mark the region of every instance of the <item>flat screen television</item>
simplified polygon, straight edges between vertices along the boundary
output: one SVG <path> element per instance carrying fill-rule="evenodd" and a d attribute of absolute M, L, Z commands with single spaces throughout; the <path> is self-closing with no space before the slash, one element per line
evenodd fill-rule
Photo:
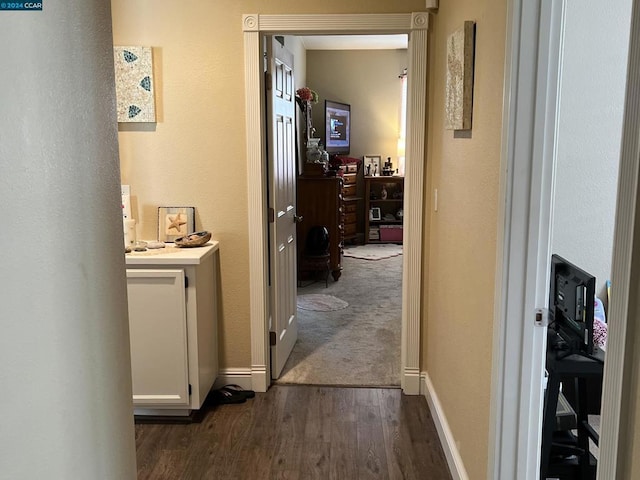
<path fill-rule="evenodd" d="M 351 115 L 351 108 L 349 104 L 329 100 L 325 100 L 325 148 L 328 153 L 333 154 L 350 154 Z"/>
<path fill-rule="evenodd" d="M 566 343 L 570 353 L 583 353 L 591 356 L 594 352 L 593 332 L 595 287 L 596 278 L 557 254 L 553 254 L 551 261 L 551 271 L 549 303 L 550 320 L 558 333 Z"/>

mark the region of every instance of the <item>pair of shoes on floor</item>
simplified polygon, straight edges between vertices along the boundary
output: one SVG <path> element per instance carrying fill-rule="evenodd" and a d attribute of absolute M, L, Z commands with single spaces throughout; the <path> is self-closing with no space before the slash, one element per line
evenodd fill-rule
<path fill-rule="evenodd" d="M 217 404 L 233 404 L 244 403 L 249 398 L 255 397 L 255 392 L 251 390 L 245 390 L 241 387 L 234 384 L 224 386 L 217 390 L 211 392 L 213 401 Z"/>

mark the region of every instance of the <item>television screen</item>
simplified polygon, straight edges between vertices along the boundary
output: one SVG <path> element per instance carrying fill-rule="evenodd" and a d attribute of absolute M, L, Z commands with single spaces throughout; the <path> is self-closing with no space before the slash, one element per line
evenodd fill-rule
<path fill-rule="evenodd" d="M 328 153 L 337 154 L 350 154 L 350 105 L 325 99 L 325 148 Z"/>
<path fill-rule="evenodd" d="M 596 280 L 594 276 L 586 272 L 558 255 L 553 254 L 551 261 L 551 279 L 549 303 L 551 318 L 555 323 L 555 329 L 568 344 L 572 353 L 583 352 L 589 354 L 594 353 L 593 333 L 595 286 Z"/>

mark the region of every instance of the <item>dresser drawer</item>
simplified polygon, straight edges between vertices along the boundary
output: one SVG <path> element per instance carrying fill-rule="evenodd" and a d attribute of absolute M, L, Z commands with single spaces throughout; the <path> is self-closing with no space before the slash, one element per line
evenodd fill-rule
<path fill-rule="evenodd" d="M 357 173 L 359 165 L 358 163 L 351 163 L 349 164 L 343 164 L 339 166 L 339 168 L 342 172 L 347 173 Z"/>
<path fill-rule="evenodd" d="M 352 197 L 356 195 L 356 185 L 354 184 L 350 184 L 348 185 L 344 185 L 342 193 L 343 198 L 346 197 Z"/>
<path fill-rule="evenodd" d="M 357 180 L 357 174 L 353 173 L 351 174 L 346 174 L 343 176 L 343 180 L 345 185 L 355 184 Z"/>
<path fill-rule="evenodd" d="M 343 209 L 344 213 L 352 213 L 357 211 L 357 203 L 354 201 L 350 202 L 344 202 L 343 205 Z"/>
<path fill-rule="evenodd" d="M 350 236 L 355 234 L 356 232 L 356 224 L 354 223 L 350 224 L 345 224 L 344 227 L 344 235 L 346 236 Z"/>
<path fill-rule="evenodd" d="M 344 216 L 344 221 L 345 225 L 350 224 L 355 224 L 357 219 L 355 211 L 354 213 L 346 213 Z"/>

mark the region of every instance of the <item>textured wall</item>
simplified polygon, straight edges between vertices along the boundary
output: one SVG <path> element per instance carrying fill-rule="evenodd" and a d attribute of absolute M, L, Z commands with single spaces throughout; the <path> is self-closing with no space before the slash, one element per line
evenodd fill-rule
<path fill-rule="evenodd" d="M 554 200 L 553 250 L 597 277 L 597 294 L 604 299 L 605 281 L 610 279 L 622 122 L 626 77 L 631 1 L 627 0 L 604 5 L 594 0 L 575 0 L 567 2 L 561 85 L 559 96 L 556 184 Z"/>
<path fill-rule="evenodd" d="M 0 239 L 1 263 L 0 314 L 0 371 L 2 431 L 0 435 L 0 477 L 4 479 L 32 478 L 63 479 L 132 479 L 136 477 L 134 432 L 131 398 L 131 375 L 121 211 L 111 24 L 109 2 L 74 1 L 45 3 L 43 11 L 0 12 L 0 37 L 7 48 L 0 49 L 0 106 L 0 200 L 4 213 L 4 231 Z"/>
<path fill-rule="evenodd" d="M 317 136 L 324 137 L 324 100 L 328 99 L 347 103 L 351 105 L 352 119 L 351 156 L 358 157 L 365 155 L 381 155 L 383 162 L 391 156 L 393 164 L 397 166 L 397 142 L 399 134 L 401 99 L 401 82 L 398 76 L 408 64 L 407 50 L 349 50 L 347 51 L 309 51 L 307 68 L 308 82 L 320 94 L 320 101 L 314 110 L 314 125 L 318 129 Z"/>
<path fill-rule="evenodd" d="M 428 284 L 425 292 L 427 321 L 423 331 L 422 369 L 427 371 L 442 404 L 466 468 L 471 480 L 486 478 L 491 384 L 496 249 L 505 39 L 506 2 L 499 0 L 460 0 L 455 2 L 441 2 L 430 36 L 429 115 L 427 158 L 431 183 L 427 186 L 425 219 L 430 241 L 425 267 Z M 446 42 L 448 35 L 460 28 L 465 20 L 476 21 L 476 48 L 472 131 L 462 136 L 444 128 L 445 120 L 444 99 L 446 72 Z M 434 211 L 434 189 L 438 189 L 438 212 Z"/>

